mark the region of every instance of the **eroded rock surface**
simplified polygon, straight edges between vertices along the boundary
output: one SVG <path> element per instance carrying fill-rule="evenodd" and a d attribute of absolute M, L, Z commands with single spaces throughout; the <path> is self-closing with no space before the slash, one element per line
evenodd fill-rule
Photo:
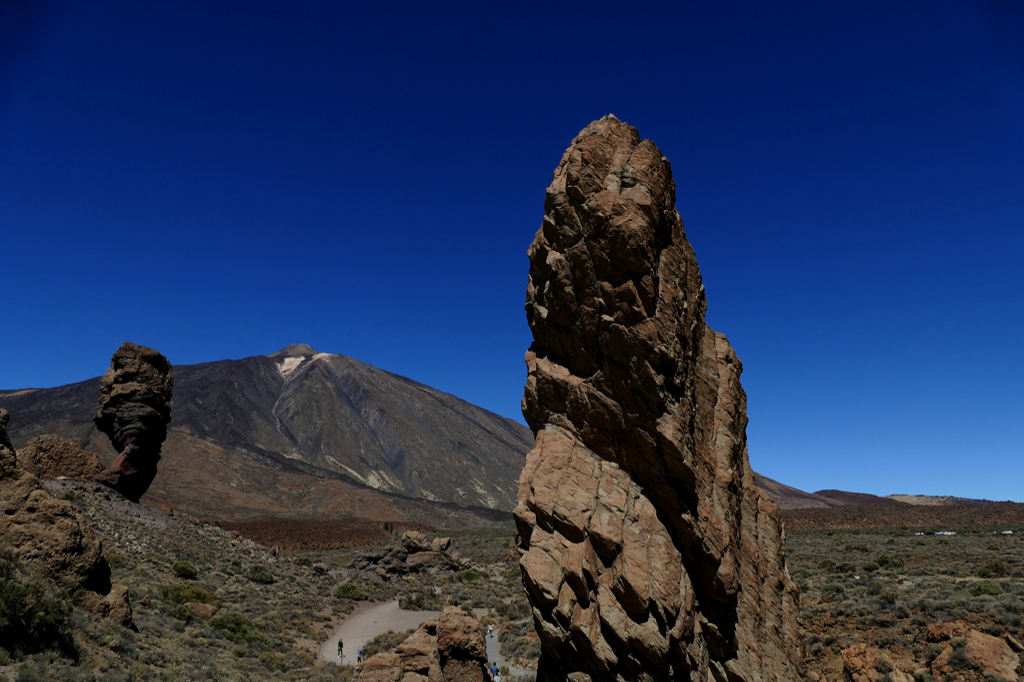
<path fill-rule="evenodd" d="M 438 618 L 425 621 L 418 630 L 393 651 L 375 655 L 358 666 L 356 678 L 362 682 L 479 682 L 489 679 L 486 669 L 486 644 L 483 626 L 479 622 L 456 607 L 447 607 Z"/>
<path fill-rule="evenodd" d="M 109 468 L 96 475 L 94 479 L 117 490 L 128 499 L 137 502 L 148 489 L 156 475 L 161 446 L 166 437 L 171 414 L 171 397 L 173 385 L 173 370 L 166 358 L 155 350 L 126 342 L 113 355 L 110 367 L 101 381 L 100 407 L 93 418 L 98 429 L 107 435 L 119 454 Z"/>
<path fill-rule="evenodd" d="M 523 401 L 524 414 L 537 439 L 522 475 L 515 515 L 521 543 L 521 566 L 542 648 L 537 680 L 549 682 L 580 672 L 595 680 L 792 680 L 800 678 L 801 656 L 796 591 L 785 564 L 782 520 L 776 505 L 758 493 L 745 449 L 746 397 L 739 380 L 742 367 L 726 338 L 704 324 L 706 301 L 697 262 L 675 207 L 675 189 L 668 160 L 633 128 L 609 115 L 584 129 L 564 154 L 546 194 L 544 221 L 529 251 L 531 263 L 526 310 L 535 341 L 526 356 L 529 373 Z"/>
<path fill-rule="evenodd" d="M 92 530 L 89 522 L 70 502 L 56 498 L 42 487 L 38 477 L 20 468 L 6 431 L 9 414 L 0 409 L 0 547 L 13 551 L 17 558 L 35 577 L 52 580 L 69 594 L 77 605 L 131 627 L 132 614 L 126 586 L 112 584 L 109 565 L 103 556 L 101 543 Z"/>
<path fill-rule="evenodd" d="M 96 453 L 88 451 L 73 443 L 53 434 L 48 434 L 31 439 L 18 453 L 18 460 L 21 467 L 27 471 L 45 480 L 53 480 L 59 478 L 66 478 L 79 481 L 89 481 L 104 468 Z"/>

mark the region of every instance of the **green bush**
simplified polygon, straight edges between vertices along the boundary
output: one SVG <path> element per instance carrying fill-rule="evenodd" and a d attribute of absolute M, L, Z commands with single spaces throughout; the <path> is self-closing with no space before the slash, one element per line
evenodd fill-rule
<path fill-rule="evenodd" d="M 987 580 L 982 580 L 973 587 L 970 591 L 974 596 L 986 595 L 997 596 L 1003 594 L 1003 587 L 998 583 Z"/>
<path fill-rule="evenodd" d="M 873 572 L 879 570 L 880 567 L 879 564 L 873 561 L 868 561 L 863 564 L 863 569 L 868 572 Z"/>
<path fill-rule="evenodd" d="M 209 604 L 216 606 L 220 606 L 220 600 L 213 594 L 198 586 L 180 583 L 161 588 L 161 596 L 167 601 L 177 604 L 183 604 L 189 602 L 195 602 Z"/>
<path fill-rule="evenodd" d="M 179 560 L 172 564 L 171 569 L 178 577 L 185 579 L 194 579 L 197 575 L 197 570 L 192 562 L 185 560 Z"/>
<path fill-rule="evenodd" d="M 69 620 L 73 611 L 72 605 L 50 593 L 41 581 L 20 581 L 14 557 L 5 553 L 0 559 L 0 640 L 7 655 L 18 655 L 47 650 L 58 650 L 70 656 L 76 655 Z"/>
<path fill-rule="evenodd" d="M 1007 563 L 1000 561 L 990 561 L 977 570 L 976 575 L 981 578 L 1000 577 L 1005 577 L 1010 576 L 1013 572 L 1013 568 Z"/>
<path fill-rule="evenodd" d="M 236 613 L 227 613 L 213 617 L 208 623 L 209 626 L 219 631 L 228 639 L 235 642 L 254 642 L 265 641 L 265 637 L 261 634 L 249 620 Z"/>
<path fill-rule="evenodd" d="M 254 565 L 249 568 L 246 574 L 248 579 L 252 582 L 260 584 L 272 584 L 276 582 L 275 578 L 263 565 Z"/>
<path fill-rule="evenodd" d="M 824 559 L 818 563 L 817 568 L 821 570 L 828 570 L 833 568 L 836 566 L 835 562 L 829 559 Z"/>
<path fill-rule="evenodd" d="M 845 588 L 841 584 L 833 582 L 823 584 L 820 590 L 822 595 L 840 595 L 845 593 Z"/>
<path fill-rule="evenodd" d="M 367 595 L 363 589 L 354 583 L 348 582 L 340 584 L 336 587 L 333 594 L 336 598 L 356 600 L 363 600 L 367 598 Z"/>
<path fill-rule="evenodd" d="M 470 568 L 463 571 L 459 574 L 459 580 L 463 582 L 471 582 L 482 579 L 488 578 L 490 576 L 485 572 Z"/>

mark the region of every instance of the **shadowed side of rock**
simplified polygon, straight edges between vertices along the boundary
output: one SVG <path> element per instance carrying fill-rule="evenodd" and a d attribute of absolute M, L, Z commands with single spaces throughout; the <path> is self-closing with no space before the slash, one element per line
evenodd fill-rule
<path fill-rule="evenodd" d="M 94 479 L 117 490 L 128 499 L 137 502 L 148 489 L 156 475 L 160 452 L 171 416 L 171 397 L 173 386 L 173 369 L 165 357 L 153 349 L 126 342 L 113 355 L 110 367 L 101 381 L 100 406 L 93 419 L 98 429 L 108 436 L 119 454 L 110 467 L 96 475 Z"/>
<path fill-rule="evenodd" d="M 22 564 L 36 577 L 51 580 L 68 593 L 77 605 L 130 627 L 134 624 L 126 586 L 112 584 L 110 569 L 102 553 L 102 545 L 91 529 L 90 523 L 70 502 L 56 498 L 42 487 L 38 478 L 18 467 L 16 455 L 7 436 L 6 427 L 9 417 L 6 411 L 0 409 L 0 546 L 11 550 Z"/>
<path fill-rule="evenodd" d="M 542 648 L 538 681 L 565 680 L 570 673 L 584 673 L 594 680 L 797 680 L 801 658 L 795 588 L 786 570 L 781 516 L 775 504 L 758 493 L 746 453 L 746 396 L 738 378 L 743 368 L 725 337 L 706 327 L 706 301 L 697 262 L 675 207 L 675 187 L 668 160 L 633 128 L 609 116 L 586 127 L 566 151 L 547 192 L 544 221 L 529 251 L 531 263 L 526 310 L 535 341 L 527 354 L 528 376 L 522 410 L 537 439 L 521 477 L 516 518 L 520 539 L 521 567 Z"/>

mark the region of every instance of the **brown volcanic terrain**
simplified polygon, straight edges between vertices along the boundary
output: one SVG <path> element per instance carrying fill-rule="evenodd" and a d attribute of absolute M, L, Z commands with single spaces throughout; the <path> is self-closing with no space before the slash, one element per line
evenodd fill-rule
<path fill-rule="evenodd" d="M 1018 530 L 1024 528 L 1024 503 L 998 502 L 969 505 L 933 505 L 853 506 L 816 509 L 792 509 L 784 511 L 783 516 L 787 530 L 852 530 L 894 528 L 910 528 L 934 531 L 969 528 L 993 530 L 1013 529 Z"/>
<path fill-rule="evenodd" d="M 145 499 L 155 504 L 222 519 L 275 515 L 358 517 L 441 525 L 470 513 L 512 509 L 518 476 L 533 438 L 525 427 L 442 392 L 344 356 L 323 354 L 300 344 L 271 355 L 177 367 L 171 419 L 158 475 Z M 0 405 L 12 412 L 11 436 L 16 448 L 40 434 L 54 433 L 98 454 L 107 465 L 113 454 L 109 441 L 91 422 L 100 395 L 98 378 L 57 388 L 0 392 Z"/>

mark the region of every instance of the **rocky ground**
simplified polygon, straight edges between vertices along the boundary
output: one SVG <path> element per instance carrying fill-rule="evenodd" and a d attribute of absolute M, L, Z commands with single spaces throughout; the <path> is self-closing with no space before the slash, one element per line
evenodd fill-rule
<path fill-rule="evenodd" d="M 444 532 L 470 567 L 446 572 L 381 575 L 361 567 L 365 555 L 393 555 L 401 545 L 397 532 L 384 532 L 379 544 L 366 548 L 274 552 L 238 534 L 190 517 L 124 501 L 115 493 L 90 483 L 54 482 L 45 484 L 59 497 L 70 500 L 95 524 L 116 581 L 129 587 L 137 633 L 76 607 L 64 625 L 72 646 L 30 653 L 0 650 L 0 680 L 54 680 L 127 682 L 131 680 L 355 680 L 355 669 L 317 661 L 319 648 L 359 600 L 399 600 L 404 609 L 442 610 L 449 605 L 485 610 L 481 623 L 498 625 L 503 656 L 518 667 L 533 668 L 539 655 L 538 641 L 529 619 L 509 523 Z M 836 530 L 834 520 L 821 528 L 788 532 L 788 563 L 801 592 L 801 625 L 806 633 L 808 680 L 904 681 L 1005 679 L 1007 646 L 1020 666 L 1022 653 L 1012 649 L 1024 636 L 1024 535 L 1004 535 L 979 515 L 974 529 L 959 527 L 957 535 L 916 535 L 913 528 Z M 370 653 L 394 651 L 411 633 L 386 633 L 370 646 Z"/>
<path fill-rule="evenodd" d="M 360 567 L 359 553 L 382 553 L 374 549 L 286 552 L 264 547 L 243 536 L 188 516 L 126 501 L 114 491 L 94 483 L 63 481 L 45 483 L 54 495 L 74 503 L 92 522 L 116 581 L 129 587 L 137 632 L 76 607 L 57 626 L 52 645 L 37 652 L 6 650 L 0 641 L 0 680 L 28 682 L 39 680 L 125 682 L 137 680 L 354 680 L 354 668 L 318 661 L 319 648 L 359 600 L 400 601 L 403 608 L 441 610 L 448 606 L 483 609 L 490 615 L 482 621 L 500 624 L 526 615 L 518 571 L 511 571 L 508 561 L 494 559 L 510 556 L 511 525 L 457 533 L 447 552 L 463 547 L 466 563 L 452 569 L 403 574 L 400 569 L 385 577 Z M 379 546 L 404 551 L 397 530 L 389 528 Z M 10 613 L 7 592 L 0 590 L 0 622 Z M 392 648 L 406 637 L 392 634 Z M 57 598 L 54 604 L 71 609 Z"/>

